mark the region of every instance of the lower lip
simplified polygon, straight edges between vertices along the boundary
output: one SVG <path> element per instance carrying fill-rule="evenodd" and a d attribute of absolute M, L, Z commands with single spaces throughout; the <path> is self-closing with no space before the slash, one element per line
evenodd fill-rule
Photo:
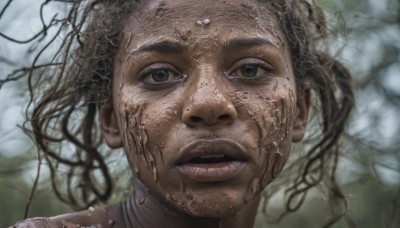
<path fill-rule="evenodd" d="M 203 182 L 218 181 L 226 181 L 232 179 L 237 176 L 243 167 L 244 167 L 245 163 L 241 161 L 231 161 L 229 162 L 224 162 L 208 164 L 201 164 L 189 163 L 178 166 L 179 171 L 185 176 L 190 179 L 197 181 Z"/>

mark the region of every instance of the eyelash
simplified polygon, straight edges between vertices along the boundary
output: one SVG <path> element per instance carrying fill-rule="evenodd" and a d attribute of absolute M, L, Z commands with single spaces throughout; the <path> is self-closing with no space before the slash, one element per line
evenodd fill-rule
<path fill-rule="evenodd" d="M 230 71 L 232 72 L 227 75 L 231 78 L 239 79 L 244 80 L 257 80 L 262 79 L 273 74 L 274 72 L 271 66 L 261 60 L 257 59 L 246 59 L 248 58 L 240 60 L 233 65 L 234 66 L 234 70 Z M 258 74 L 259 69 L 263 70 L 262 75 L 260 75 L 253 77 L 237 76 L 237 72 L 242 70 L 244 69 L 242 68 L 247 66 L 251 66 L 256 67 L 257 71 L 256 73 Z M 242 73 L 243 75 L 243 72 L 239 72 Z"/>
<path fill-rule="evenodd" d="M 176 72 L 178 71 L 174 69 L 172 69 L 168 66 L 161 65 L 159 66 L 149 66 L 145 68 L 139 73 L 139 78 L 138 76 L 139 81 L 140 81 L 147 85 L 154 86 L 158 86 L 166 84 L 170 84 L 173 83 L 178 80 L 184 78 L 184 76 Z M 166 80 L 164 81 L 157 82 L 152 74 L 154 74 L 162 71 L 166 71 L 163 73 L 168 73 Z M 177 78 L 173 80 L 170 80 L 171 76 Z M 154 81 L 152 82 L 146 82 L 146 78 L 151 78 L 147 81 Z"/>
<path fill-rule="evenodd" d="M 145 85 L 151 87 L 157 87 L 166 86 L 177 83 L 186 77 L 178 72 L 174 67 L 169 64 L 159 63 L 161 64 L 154 64 L 146 67 L 139 72 L 138 79 Z M 232 68 L 234 69 L 227 74 L 228 78 L 241 80 L 248 81 L 257 81 L 265 78 L 273 74 L 273 70 L 271 66 L 263 61 L 259 59 L 253 58 L 244 58 L 234 63 Z M 157 75 L 163 77 L 168 77 L 157 82 L 154 74 L 157 72 L 163 74 L 167 73 L 169 75 Z M 242 72 L 246 66 L 251 68 L 248 68 L 249 72 Z M 245 76 L 246 73 L 255 74 L 254 76 Z M 250 72 L 253 70 L 255 72 Z"/>

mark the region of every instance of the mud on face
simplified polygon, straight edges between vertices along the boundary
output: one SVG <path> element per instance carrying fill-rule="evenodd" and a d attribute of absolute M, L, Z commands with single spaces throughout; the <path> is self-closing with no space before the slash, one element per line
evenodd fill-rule
<path fill-rule="evenodd" d="M 254 199 L 281 170 L 289 154 L 293 131 L 305 131 L 301 128 L 294 129 L 295 121 L 300 121 L 297 114 L 305 111 L 298 108 L 293 70 L 288 46 L 274 16 L 256 1 L 214 2 L 211 7 L 204 1 L 150 1 L 144 4 L 132 16 L 125 27 L 121 43 L 126 44 L 118 52 L 114 62 L 113 97 L 114 109 L 125 150 L 134 173 L 150 190 L 176 208 L 189 214 L 204 217 L 222 217 L 234 214 Z"/>

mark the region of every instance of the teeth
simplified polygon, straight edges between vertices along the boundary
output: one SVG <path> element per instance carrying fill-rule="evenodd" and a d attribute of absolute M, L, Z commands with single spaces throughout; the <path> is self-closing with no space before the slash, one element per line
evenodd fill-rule
<path fill-rule="evenodd" d="M 199 157 L 203 159 L 212 158 L 220 158 L 224 157 L 224 155 L 220 155 L 216 154 L 218 155 L 206 155 Z"/>

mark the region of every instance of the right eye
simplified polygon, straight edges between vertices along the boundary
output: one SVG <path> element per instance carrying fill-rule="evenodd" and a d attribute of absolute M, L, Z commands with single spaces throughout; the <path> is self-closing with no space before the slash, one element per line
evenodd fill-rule
<path fill-rule="evenodd" d="M 177 82 L 183 78 L 185 78 L 183 76 L 168 68 L 164 66 L 149 66 L 142 70 L 142 71 L 139 75 L 140 80 L 145 84 L 153 86 L 162 85 Z"/>

